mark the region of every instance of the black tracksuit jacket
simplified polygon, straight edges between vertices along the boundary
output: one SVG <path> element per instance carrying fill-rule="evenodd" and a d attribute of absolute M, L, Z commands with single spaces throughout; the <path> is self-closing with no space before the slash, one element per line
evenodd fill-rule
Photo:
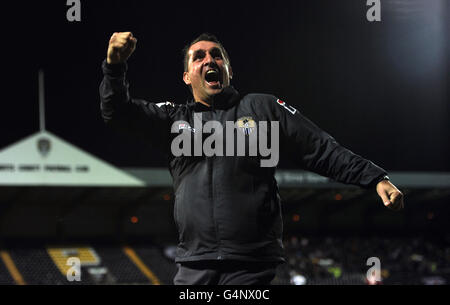
<path fill-rule="evenodd" d="M 108 125 L 149 142 L 167 152 L 169 156 L 169 167 L 174 183 L 175 199 L 174 216 L 179 234 L 176 262 L 231 259 L 251 261 L 283 261 L 281 202 L 276 181 L 274 177 L 275 167 L 260 167 L 260 156 L 183 156 L 175 157 L 170 153 L 171 141 L 179 134 L 171 132 L 172 123 L 182 120 L 194 127 L 194 114 L 201 113 L 204 122 L 211 120 L 219 121 L 224 127 L 227 120 L 235 122 L 242 118 L 250 118 L 256 123 L 262 121 L 278 121 L 281 157 L 289 157 L 303 168 L 340 182 L 368 188 L 374 186 L 382 176 L 387 175 L 386 171 L 338 144 L 335 139 L 319 128 L 298 111 L 271 95 L 263 94 L 249 94 L 242 97 L 233 87 L 229 87 L 216 97 L 212 108 L 193 101 L 180 105 L 167 102 L 158 104 L 130 98 L 126 76 L 127 64 L 109 65 L 104 61 L 102 67 L 104 77 L 100 85 L 101 113 L 104 120 Z M 178 129 L 185 130 L 186 124 Z"/>

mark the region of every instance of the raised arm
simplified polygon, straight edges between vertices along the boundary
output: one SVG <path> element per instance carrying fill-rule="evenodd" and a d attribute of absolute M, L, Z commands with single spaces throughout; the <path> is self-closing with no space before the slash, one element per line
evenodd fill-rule
<path fill-rule="evenodd" d="M 129 136 L 159 145 L 165 146 L 170 130 L 169 125 L 170 112 L 175 110 L 175 105 L 171 103 L 154 103 L 139 99 L 131 99 L 129 91 L 129 84 L 126 78 L 126 73 L 128 68 L 127 61 L 136 48 L 137 39 L 133 36 L 131 32 L 124 32 L 122 33 L 114 33 L 109 42 L 107 53 L 107 57 L 102 64 L 103 78 L 99 89 L 101 104 L 100 102 L 101 115 L 106 124 L 116 130 Z"/>

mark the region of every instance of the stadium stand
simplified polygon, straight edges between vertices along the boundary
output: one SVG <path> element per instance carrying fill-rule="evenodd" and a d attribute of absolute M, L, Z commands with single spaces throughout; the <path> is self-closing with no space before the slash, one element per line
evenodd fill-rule
<path fill-rule="evenodd" d="M 361 285 L 374 284 L 367 281 L 366 272 L 371 267 L 366 264 L 368 257 L 379 257 L 381 264 L 381 273 L 382 281 L 376 284 L 398 284 L 425 285 L 446 284 L 450 283 L 450 236 L 439 238 L 432 238 L 424 235 L 412 237 L 346 236 L 305 236 L 291 235 L 284 240 L 287 263 L 280 265 L 277 269 L 277 275 L 271 284 L 278 285 Z M 23 247 L 17 246 L 1 249 L 0 272 L 0 284 L 19 284 L 11 269 L 11 262 L 5 261 L 5 257 L 9 256 L 23 281 L 23 284 L 40 285 L 102 285 L 107 284 L 130 285 L 136 284 L 145 285 L 171 285 L 177 268 L 169 251 L 175 245 L 163 246 L 138 244 L 125 246 L 117 244 L 94 244 L 90 245 L 43 246 Z M 70 256 L 79 257 L 81 262 L 81 281 L 68 281 L 66 276 L 69 266 L 65 263 Z"/>
<path fill-rule="evenodd" d="M 433 284 L 444 284 L 450 281 L 450 237 L 435 238 L 422 235 L 413 237 L 392 237 L 386 238 L 378 237 L 350 236 L 301 237 L 293 236 L 285 240 L 288 262 L 283 267 L 279 268 L 276 283 L 285 284 L 294 282 L 295 276 L 301 275 L 304 279 L 304 284 L 315 285 L 348 285 L 367 284 L 366 273 L 371 266 L 366 264 L 369 257 L 378 257 L 381 263 L 381 275 L 383 284 L 410 284 L 414 285 Z"/>
<path fill-rule="evenodd" d="M 37 285 L 68 285 L 77 284 L 92 285 L 115 284 L 135 284 L 148 285 L 171 284 L 176 271 L 175 263 L 164 255 L 163 249 L 155 246 L 147 246 L 139 245 L 134 246 L 114 244 L 95 244 L 95 246 L 74 244 L 61 246 L 54 246 L 36 245 L 23 247 L 15 244 L 1 250 L 0 269 L 0 284 L 6 285 L 19 284 L 13 276 L 14 273 L 18 274 L 24 284 Z M 81 281 L 68 281 L 67 276 L 70 266 L 66 261 L 71 257 L 76 257 L 80 259 Z M 6 261 L 5 256 L 9 257 L 10 261 Z M 10 265 L 8 269 L 6 263 Z"/>
<path fill-rule="evenodd" d="M 18 247 L 7 249 L 18 271 L 23 278 L 25 284 L 40 285 L 58 285 L 65 284 L 67 281 L 66 277 L 62 275 L 48 254 L 45 248 L 25 247 L 26 248 Z"/>

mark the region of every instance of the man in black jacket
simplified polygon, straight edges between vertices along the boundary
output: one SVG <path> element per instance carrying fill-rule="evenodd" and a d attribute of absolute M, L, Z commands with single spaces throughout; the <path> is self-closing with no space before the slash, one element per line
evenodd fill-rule
<path fill-rule="evenodd" d="M 212 34 L 202 34 L 185 48 L 183 81 L 189 86 L 194 99 L 183 105 L 169 103 L 156 103 L 130 98 L 126 76 L 127 60 L 135 49 L 137 40 L 130 32 L 113 34 L 110 40 L 106 59 L 102 65 L 104 76 L 100 89 L 102 115 L 106 123 L 112 127 L 151 142 L 169 154 L 169 168 L 174 181 L 175 199 L 174 216 L 179 234 L 179 242 L 176 259 L 179 268 L 174 284 L 269 284 L 274 277 L 276 264 L 283 262 L 282 223 L 279 192 L 274 175 L 280 151 L 305 169 L 344 183 L 375 189 L 387 207 L 396 210 L 403 208 L 403 194 L 390 182 L 385 170 L 339 145 L 334 139 L 311 122 L 296 109 L 274 96 L 265 94 L 250 94 L 242 97 L 230 84 L 232 73 L 229 57 L 223 46 Z"/>

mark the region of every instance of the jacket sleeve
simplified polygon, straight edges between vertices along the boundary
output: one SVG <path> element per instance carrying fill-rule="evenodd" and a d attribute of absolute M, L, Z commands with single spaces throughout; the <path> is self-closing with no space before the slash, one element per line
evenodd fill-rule
<path fill-rule="evenodd" d="M 102 117 L 106 124 L 115 130 L 121 133 L 131 137 L 164 147 L 169 136 L 170 128 L 170 113 L 175 110 L 175 105 L 169 102 L 163 103 L 154 103 L 139 99 L 131 99 L 129 92 L 129 84 L 126 78 L 127 63 L 110 65 L 104 60 L 102 64 L 103 78 L 99 88 L 100 98 L 100 108 Z"/>
<path fill-rule="evenodd" d="M 305 169 L 330 178 L 341 183 L 356 185 L 367 188 L 375 186 L 382 176 L 388 175 L 386 171 L 369 160 L 365 159 L 342 146 L 330 135 L 322 130 L 311 121 L 300 113 L 298 110 L 273 96 L 269 100 L 269 106 L 272 113 L 272 119 L 279 120 L 280 140 L 280 144 L 285 150 L 290 159 L 300 165 Z"/>

